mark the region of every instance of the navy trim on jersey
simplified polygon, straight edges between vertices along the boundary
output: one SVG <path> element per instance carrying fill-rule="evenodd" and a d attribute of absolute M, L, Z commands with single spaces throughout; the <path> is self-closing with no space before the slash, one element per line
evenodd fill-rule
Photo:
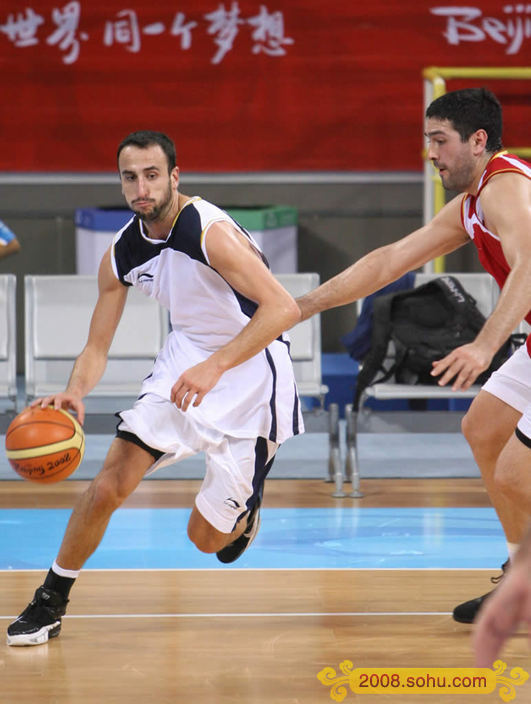
<path fill-rule="evenodd" d="M 269 451 L 266 439 L 258 436 L 255 447 L 255 469 L 252 483 L 253 489 L 253 493 L 246 503 L 248 509 L 251 510 L 255 504 L 257 499 L 262 497 L 264 482 L 273 464 L 276 455 L 274 455 L 269 462 L 267 460 Z"/>
<path fill-rule="evenodd" d="M 152 456 L 155 462 L 159 460 L 165 453 L 146 444 L 135 434 L 129 431 L 121 430 L 118 427 L 123 420 L 120 415 L 117 413 L 115 414 L 119 419 L 118 425 L 116 431 L 116 437 L 125 440 L 134 444 L 146 451 L 146 452 Z"/>
<path fill-rule="evenodd" d="M 159 243 L 148 241 L 142 236 L 139 217 L 135 216 L 132 222 L 124 231 L 114 247 L 114 256 L 120 281 L 127 286 L 133 285 L 124 278 L 132 270 L 152 259 L 157 258 L 164 249 L 169 248 L 183 253 L 207 266 L 220 275 L 207 261 L 201 247 L 201 218 L 193 203 L 189 203 L 181 211 L 167 240 Z M 258 304 L 240 293 L 231 287 L 243 314 L 250 319 L 256 311 Z M 243 230 L 244 234 L 249 235 L 236 221 L 231 218 L 236 225 Z M 264 262 L 268 267 L 267 261 L 263 256 Z M 147 273 L 140 276 L 149 276 Z"/>
<path fill-rule="evenodd" d="M 255 446 L 255 458 L 254 471 L 252 483 L 253 492 L 246 502 L 246 510 L 239 514 L 234 525 L 233 531 L 239 522 L 255 505 L 258 499 L 262 500 L 265 479 L 273 465 L 276 454 L 273 456 L 269 462 L 267 461 L 269 450 L 266 439 L 262 437 L 258 437 Z"/>
<path fill-rule="evenodd" d="M 265 350 L 266 358 L 271 369 L 273 379 L 272 388 L 272 392 L 269 403 L 271 412 L 271 427 L 269 435 L 269 440 L 276 442 L 277 432 L 276 403 L 276 379 L 277 377 L 276 370 L 272 356 L 268 349 L 266 347 Z"/>
<path fill-rule="evenodd" d="M 114 258 L 119 278 L 120 281 L 127 286 L 133 285 L 129 282 L 123 278 L 133 269 L 143 263 L 157 257 L 165 244 L 162 240 L 160 244 L 148 242 L 143 238 L 140 229 L 139 219 L 136 215 L 132 222 L 122 233 L 119 239 L 114 246 Z"/>
<path fill-rule="evenodd" d="M 193 203 L 190 203 L 181 210 L 171 234 L 166 244 L 173 249 L 184 253 L 191 257 L 191 258 L 209 266 L 201 247 L 201 237 L 202 233 L 201 218 Z"/>
<path fill-rule="evenodd" d="M 517 427 L 516 426 L 515 433 L 516 435 L 519 440 L 526 446 L 531 448 L 531 438 L 530 438 L 526 435 Z"/>
<path fill-rule="evenodd" d="M 159 242 L 152 240 L 148 241 L 142 236 L 139 217 L 135 216 L 132 222 L 122 233 L 114 247 L 114 256 L 120 281 L 126 285 L 132 285 L 123 278 L 133 269 L 159 256 L 162 250 L 169 248 L 186 254 L 191 258 L 209 266 L 201 248 L 201 218 L 194 205 L 190 204 L 182 209 L 168 238 Z"/>
<path fill-rule="evenodd" d="M 286 345 L 290 359 L 291 361 L 291 342 L 288 340 L 283 338 L 281 333 L 281 335 L 277 338 L 276 339 L 281 342 L 282 342 Z"/>
<path fill-rule="evenodd" d="M 230 287 L 234 294 L 237 300 L 241 310 L 243 314 L 247 316 L 248 318 L 252 318 L 258 307 L 257 303 L 247 298 L 240 293 L 231 286 Z"/>
<path fill-rule="evenodd" d="M 300 434 L 299 421 L 299 400 L 297 392 L 296 384 L 294 384 L 294 399 L 295 399 L 294 403 L 293 414 L 293 422 L 292 427 L 294 436 Z"/>
<path fill-rule="evenodd" d="M 233 292 L 239 304 L 240 308 L 243 314 L 247 316 L 248 318 L 252 318 L 258 307 L 257 303 L 247 298 L 240 293 L 229 284 L 228 284 Z M 282 338 L 282 332 L 275 340 L 282 342 L 287 345 L 289 354 L 290 343 Z"/>

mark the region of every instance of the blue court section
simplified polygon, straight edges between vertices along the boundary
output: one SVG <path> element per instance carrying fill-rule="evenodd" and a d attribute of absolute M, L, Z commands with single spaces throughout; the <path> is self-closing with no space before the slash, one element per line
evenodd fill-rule
<path fill-rule="evenodd" d="M 337 508 L 263 509 L 260 532 L 251 548 L 234 564 L 233 568 L 497 568 L 506 558 L 506 548 L 503 535 L 494 510 L 487 508 L 405 508 L 398 509 L 354 508 L 346 506 Z M 96 569 L 130 569 L 213 568 L 224 567 L 214 556 L 200 553 L 185 536 L 189 509 L 149 509 L 121 508 L 114 514 L 100 546 L 85 567 Z M 0 569 L 47 569 L 55 557 L 70 513 L 70 509 L 0 509 Z"/>

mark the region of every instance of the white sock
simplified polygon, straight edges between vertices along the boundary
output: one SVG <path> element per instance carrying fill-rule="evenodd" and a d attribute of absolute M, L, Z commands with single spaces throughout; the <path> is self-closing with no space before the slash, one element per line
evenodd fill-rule
<path fill-rule="evenodd" d="M 63 568 L 58 565 L 55 560 L 52 566 L 52 571 L 59 576 L 68 578 L 75 579 L 79 576 L 81 570 L 68 570 Z"/>

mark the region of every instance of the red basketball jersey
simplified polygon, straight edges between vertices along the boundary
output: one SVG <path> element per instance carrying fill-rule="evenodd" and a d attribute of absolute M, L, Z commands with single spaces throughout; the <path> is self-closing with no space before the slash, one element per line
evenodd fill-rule
<path fill-rule="evenodd" d="M 531 179 L 531 164 L 505 151 L 500 151 L 491 157 L 481 177 L 477 195 L 466 194 L 463 198 L 461 211 L 461 215 L 464 228 L 476 246 L 481 264 L 495 279 L 502 289 L 510 269 L 503 252 L 499 237 L 485 227 L 483 212 L 480 201 L 480 194 L 487 182 L 496 174 L 510 172 L 520 174 L 524 177 Z M 528 349 L 531 356 L 531 336 L 527 341 Z M 531 310 L 526 317 L 526 321 L 531 324 Z"/>

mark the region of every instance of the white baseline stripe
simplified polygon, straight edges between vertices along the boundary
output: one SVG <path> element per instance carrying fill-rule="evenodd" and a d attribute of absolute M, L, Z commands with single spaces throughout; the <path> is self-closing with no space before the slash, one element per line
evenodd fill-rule
<path fill-rule="evenodd" d="M 450 616 L 452 612 L 229 612 L 225 613 L 193 613 L 115 614 L 87 614 L 65 615 L 64 619 L 142 619 L 146 618 L 155 619 L 166 619 L 177 618 L 181 619 L 192 618 L 219 618 L 223 619 L 230 618 L 303 618 L 326 617 L 358 617 L 421 616 Z M 1 616 L 0 620 L 17 618 L 14 616 Z"/>
<path fill-rule="evenodd" d="M 499 563 L 490 567 L 288 567 L 242 568 L 238 567 L 194 568 L 83 568 L 82 573 L 109 572 L 196 572 L 200 573 L 209 572 L 273 572 L 277 571 L 296 572 L 326 571 L 331 572 L 362 572 L 366 571 L 393 572 L 399 571 L 416 572 L 444 571 L 453 572 L 459 572 L 463 571 L 470 572 L 500 571 Z M 48 568 L 36 569 L 11 569 L 0 569 L 0 573 L 18 573 L 33 572 L 38 573 L 47 572 Z"/>

